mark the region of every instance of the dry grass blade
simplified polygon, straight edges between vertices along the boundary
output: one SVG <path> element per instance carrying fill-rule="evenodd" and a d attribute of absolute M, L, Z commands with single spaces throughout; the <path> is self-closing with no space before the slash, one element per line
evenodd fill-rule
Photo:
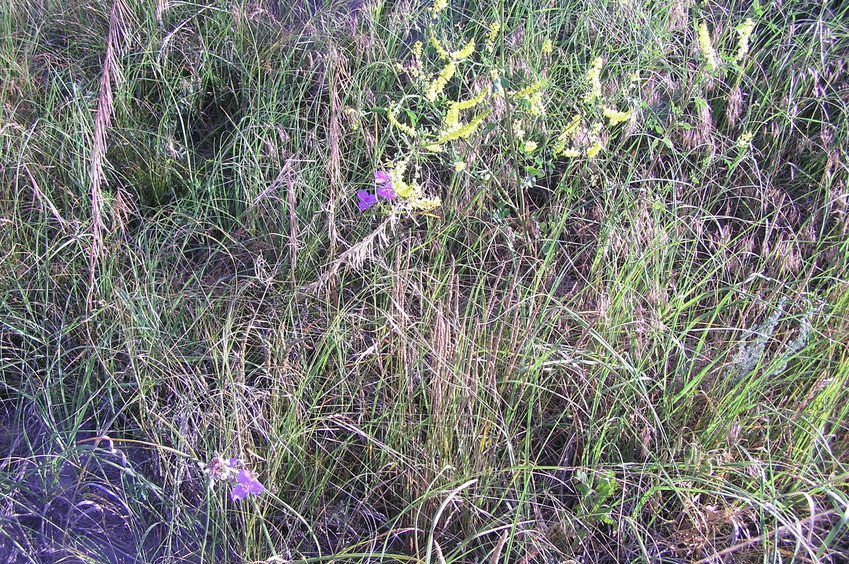
<path fill-rule="evenodd" d="M 104 177 L 103 171 L 107 147 L 107 134 L 114 110 L 113 87 L 119 88 L 124 81 L 119 61 L 126 48 L 130 18 L 130 11 L 123 0 L 115 0 L 110 11 L 109 31 L 99 87 L 98 101 L 95 118 L 93 142 L 91 152 L 90 178 L 91 184 L 91 226 L 93 243 L 90 253 L 89 267 L 90 287 L 94 287 L 95 270 L 103 250 L 103 233 L 105 229 L 104 212 L 104 199 L 102 188 Z"/>
<path fill-rule="evenodd" d="M 795 536 L 797 540 L 801 540 L 801 531 L 803 527 L 808 526 L 813 527 L 817 521 L 823 520 L 835 515 L 840 515 L 839 511 L 833 509 L 828 511 L 782 526 L 761 535 L 746 540 L 740 543 L 717 552 L 710 556 L 695 562 L 694 564 L 707 564 L 720 561 L 720 559 L 729 555 L 746 549 L 782 534 L 790 532 L 797 532 Z M 798 555 L 794 556 L 800 561 L 813 562 L 821 561 L 817 558 L 817 547 L 805 542 L 804 548 L 810 554 L 810 559 L 803 559 Z"/>

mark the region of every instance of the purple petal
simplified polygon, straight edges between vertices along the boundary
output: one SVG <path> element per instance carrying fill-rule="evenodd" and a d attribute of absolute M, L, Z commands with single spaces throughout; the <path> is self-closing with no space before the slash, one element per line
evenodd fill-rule
<path fill-rule="evenodd" d="M 262 494 L 265 490 L 264 486 L 258 481 L 254 479 L 254 480 L 247 485 L 246 488 L 249 493 L 256 495 Z"/>
<path fill-rule="evenodd" d="M 231 500 L 235 501 L 244 499 L 249 493 L 248 489 L 240 484 L 235 486 L 231 492 Z"/>
<path fill-rule="evenodd" d="M 230 468 L 234 468 L 238 465 L 243 465 L 242 461 L 238 458 L 233 457 L 235 458 L 228 459 L 230 460 L 226 463 Z"/>
<path fill-rule="evenodd" d="M 357 193 L 359 210 L 363 211 L 367 209 L 371 206 L 377 203 L 377 196 L 366 191 L 360 191 Z"/>
<path fill-rule="evenodd" d="M 387 182 L 387 184 L 376 189 L 377 196 L 392 200 L 396 198 L 396 194 L 392 186 L 391 182 Z"/>
<path fill-rule="evenodd" d="M 384 184 L 390 181 L 390 177 L 388 173 L 384 171 L 375 171 L 375 183 L 379 185 Z"/>
<path fill-rule="evenodd" d="M 238 473 L 236 477 L 236 481 L 241 485 L 247 485 L 254 480 L 253 476 L 249 470 L 243 469 Z"/>

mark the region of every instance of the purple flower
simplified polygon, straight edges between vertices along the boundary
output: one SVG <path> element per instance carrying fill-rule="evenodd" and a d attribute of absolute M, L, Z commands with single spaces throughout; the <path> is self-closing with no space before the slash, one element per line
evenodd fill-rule
<path fill-rule="evenodd" d="M 238 465 L 243 465 L 243 462 L 238 458 L 233 457 L 226 463 L 230 468 L 234 468 Z"/>
<path fill-rule="evenodd" d="M 377 196 L 389 199 L 395 199 L 396 195 L 389 175 L 386 171 L 375 171 L 375 182 L 378 186 L 377 191 L 376 189 Z"/>
<path fill-rule="evenodd" d="M 258 495 L 264 492 L 265 490 L 264 486 L 257 480 L 253 476 L 249 470 L 240 470 L 236 477 L 236 484 L 231 492 L 231 500 L 235 501 L 245 499 L 249 494 Z"/>
<path fill-rule="evenodd" d="M 370 193 L 366 191 L 358 191 L 357 195 L 359 208 L 362 212 L 371 206 L 377 203 L 377 196 Z"/>
<path fill-rule="evenodd" d="M 375 183 L 378 185 L 388 184 L 391 188 L 391 183 L 389 174 L 385 171 L 375 171 Z"/>
<path fill-rule="evenodd" d="M 390 200 L 396 198 L 396 194 L 393 189 L 391 183 L 390 183 L 385 186 L 378 187 L 376 191 L 378 197 L 379 196 Z"/>

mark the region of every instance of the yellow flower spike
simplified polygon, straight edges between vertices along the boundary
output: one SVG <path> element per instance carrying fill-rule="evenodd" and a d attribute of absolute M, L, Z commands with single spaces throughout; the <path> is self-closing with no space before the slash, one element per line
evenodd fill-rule
<path fill-rule="evenodd" d="M 529 86 L 521 90 L 515 92 L 510 95 L 516 99 L 522 98 L 526 98 L 543 88 L 544 85 L 542 81 L 538 80 Z"/>
<path fill-rule="evenodd" d="M 432 28 L 429 32 L 429 39 L 431 44 L 441 59 L 450 59 L 450 54 L 442 45 L 439 40 L 434 34 Z"/>
<path fill-rule="evenodd" d="M 398 121 L 395 115 L 395 110 L 390 107 L 387 112 L 387 117 L 391 125 L 392 125 L 411 137 L 416 137 L 417 133 L 414 128 L 406 124 L 404 124 Z"/>
<path fill-rule="evenodd" d="M 430 85 L 426 93 L 426 98 L 433 103 L 442 93 L 447 84 L 453 76 L 456 70 L 456 63 L 451 59 L 446 65 L 434 81 Z"/>
<path fill-rule="evenodd" d="M 521 141 L 523 141 L 526 134 L 522 124 L 519 120 L 513 121 L 513 133 L 515 137 Z"/>
<path fill-rule="evenodd" d="M 752 33 L 755 27 L 755 23 L 751 18 L 747 18 L 737 29 L 739 37 L 738 42 L 738 50 L 734 60 L 736 62 L 746 56 L 749 50 L 749 41 Z"/>
<path fill-rule="evenodd" d="M 538 147 L 538 143 L 532 140 L 527 140 L 524 144 L 522 148 L 523 152 L 528 153 L 528 154 L 534 152 Z"/>
<path fill-rule="evenodd" d="M 569 124 L 564 130 L 563 134 L 570 136 L 574 135 L 577 131 L 581 123 L 582 119 L 580 114 L 575 114 Z"/>
<path fill-rule="evenodd" d="M 466 163 L 462 161 L 455 161 L 454 164 L 454 168 L 455 172 L 460 172 L 464 171 L 467 167 Z"/>
<path fill-rule="evenodd" d="M 623 112 L 619 111 L 614 108 L 605 107 L 603 111 L 603 116 L 609 119 L 609 126 L 613 126 L 617 124 L 625 121 L 629 119 L 631 115 L 631 110 Z"/>
<path fill-rule="evenodd" d="M 600 56 L 594 59 L 594 60 L 587 74 L 587 80 L 590 85 L 590 91 L 584 96 L 584 101 L 588 102 L 600 97 L 602 93 L 601 90 L 600 75 L 603 64 L 603 60 Z"/>
<path fill-rule="evenodd" d="M 490 53 L 494 50 L 495 41 L 501 29 L 501 24 L 498 22 L 494 22 L 490 27 L 490 31 L 486 39 L 486 44 L 485 42 L 487 52 Z"/>
<path fill-rule="evenodd" d="M 719 68 L 719 58 L 712 44 L 710 35 L 706 23 L 701 22 L 698 27 L 699 46 L 701 51 L 707 62 L 708 70 L 713 71 Z"/>
<path fill-rule="evenodd" d="M 414 183 L 407 183 L 403 177 L 406 170 L 407 162 L 402 160 L 394 166 L 389 172 L 390 181 L 395 192 L 399 197 L 407 199 L 412 198 L 417 198 L 421 193 L 421 189 Z"/>
<path fill-rule="evenodd" d="M 534 116 L 545 116 L 545 104 L 542 96 L 542 92 L 538 91 L 526 98 L 530 104 L 529 113 Z"/>
<path fill-rule="evenodd" d="M 564 150 L 560 153 L 562 157 L 571 158 L 575 158 L 580 157 L 581 153 L 576 149 L 572 148 Z"/>
<path fill-rule="evenodd" d="M 471 38 L 463 48 L 457 51 L 451 53 L 451 58 L 456 61 L 461 61 L 467 58 L 473 54 L 475 50 L 475 39 Z"/>
<path fill-rule="evenodd" d="M 417 196 L 419 197 L 409 199 L 410 206 L 416 210 L 426 212 L 437 208 L 441 206 L 441 199 L 438 197 L 427 197 Z"/>
<path fill-rule="evenodd" d="M 481 102 L 487 97 L 490 92 L 490 87 L 482 89 L 480 93 L 473 98 L 468 100 L 457 102 L 452 102 L 452 106 L 457 107 L 458 110 L 463 110 L 473 108 Z"/>
<path fill-rule="evenodd" d="M 543 42 L 542 47 L 542 53 L 545 54 L 551 54 L 553 50 L 553 44 L 550 38 L 546 38 Z"/>
<path fill-rule="evenodd" d="M 602 148 L 601 143 L 597 142 L 587 149 L 587 153 L 586 153 L 588 158 L 593 158 L 598 155 Z"/>
<path fill-rule="evenodd" d="M 440 12 L 442 12 L 448 5 L 448 0 L 435 0 L 435 1 L 432 7 L 432 17 L 437 18 Z"/>
<path fill-rule="evenodd" d="M 434 142 L 437 144 L 442 144 L 448 141 L 455 140 L 461 138 L 468 138 L 474 133 L 480 124 L 489 114 L 492 110 L 487 110 L 487 111 L 475 117 L 472 121 L 465 125 L 458 124 L 453 128 L 444 130 L 440 132 L 440 137 Z"/>

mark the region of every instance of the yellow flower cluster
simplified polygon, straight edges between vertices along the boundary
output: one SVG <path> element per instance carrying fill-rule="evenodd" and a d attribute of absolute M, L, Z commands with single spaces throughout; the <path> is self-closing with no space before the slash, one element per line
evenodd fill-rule
<path fill-rule="evenodd" d="M 597 98 L 601 97 L 601 90 L 600 75 L 603 64 L 603 60 L 601 57 L 597 57 L 593 62 L 587 74 L 587 80 L 591 86 L 589 92 L 585 95 L 584 100 L 585 102 L 589 102 Z"/>
<path fill-rule="evenodd" d="M 441 95 L 445 87 L 456 71 L 456 63 L 452 60 L 449 61 L 437 77 L 437 78 L 432 81 L 427 90 L 426 97 L 430 102 L 435 102 L 437 98 Z"/>
<path fill-rule="evenodd" d="M 473 54 L 475 50 L 475 39 L 471 38 L 463 48 L 451 53 L 451 58 L 455 61 L 461 61 L 467 58 Z"/>
<path fill-rule="evenodd" d="M 619 111 L 614 108 L 605 107 L 603 111 L 603 116 L 609 119 L 609 126 L 613 126 L 617 124 L 625 121 L 629 119 L 631 115 L 631 110 L 623 112 Z"/>
<path fill-rule="evenodd" d="M 449 102 L 449 109 L 444 120 L 444 129 L 451 130 L 457 127 L 459 122 L 459 112 L 476 106 L 486 98 L 490 92 L 490 88 L 484 88 L 478 95 L 471 99 L 458 102 Z"/>
<path fill-rule="evenodd" d="M 416 137 L 417 133 L 414 128 L 406 124 L 401 123 L 397 118 L 395 114 L 395 110 L 391 106 L 387 112 L 388 121 L 394 126 L 406 134 L 411 137 Z"/>
<path fill-rule="evenodd" d="M 429 36 L 430 42 L 441 59 L 450 59 L 450 54 L 441 44 L 438 38 L 434 34 L 432 28 L 429 32 Z"/>
<path fill-rule="evenodd" d="M 739 36 L 738 43 L 738 50 L 734 60 L 735 62 L 740 60 L 747 55 L 749 48 L 749 41 L 756 24 L 751 18 L 748 18 L 736 29 Z"/>
<path fill-rule="evenodd" d="M 431 29 L 430 34 L 430 39 L 432 44 L 441 58 L 449 60 L 440 73 L 430 84 L 427 89 L 425 96 L 431 102 L 435 102 L 456 72 L 456 63 L 461 61 L 471 56 L 475 50 L 475 42 L 474 38 L 470 39 L 463 48 L 450 53 L 443 47 Z"/>
<path fill-rule="evenodd" d="M 542 47 L 542 53 L 545 54 L 551 54 L 553 50 L 553 44 L 551 39 L 550 38 L 546 38 L 543 42 Z"/>
<path fill-rule="evenodd" d="M 413 209 L 421 211 L 427 211 L 435 209 L 441 205 L 441 199 L 438 197 L 425 195 L 420 185 L 414 180 L 408 183 L 404 179 L 408 161 L 400 161 L 390 168 L 388 172 L 390 181 L 395 192 L 398 196 L 404 199 Z"/>
<path fill-rule="evenodd" d="M 698 36 L 700 49 L 707 62 L 708 69 L 711 71 L 715 71 L 719 68 L 720 64 L 718 56 L 712 44 L 710 35 L 707 26 L 704 22 L 701 22 L 698 27 Z"/>
<path fill-rule="evenodd" d="M 569 124 L 558 136 L 553 149 L 553 153 L 555 157 L 559 156 L 576 157 L 580 155 L 580 152 L 575 149 L 567 149 L 566 146 L 575 136 L 581 124 L 582 119 L 580 115 L 576 113 Z"/>
<path fill-rule="evenodd" d="M 432 7 L 432 15 L 434 18 L 438 17 L 439 13 L 443 11 L 448 5 L 448 0 L 435 0 L 435 1 Z"/>
<path fill-rule="evenodd" d="M 488 53 L 492 53 L 494 47 L 495 41 L 501 29 L 501 25 L 500 22 L 494 22 L 490 27 L 490 31 L 487 37 L 485 45 Z"/>

